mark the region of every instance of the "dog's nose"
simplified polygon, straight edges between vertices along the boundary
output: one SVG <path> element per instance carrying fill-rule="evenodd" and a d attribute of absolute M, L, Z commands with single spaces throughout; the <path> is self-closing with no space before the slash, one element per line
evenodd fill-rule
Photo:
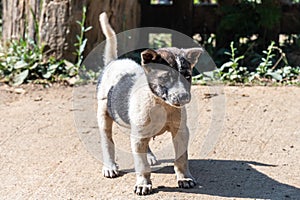
<path fill-rule="evenodd" d="M 174 102 L 172 103 L 178 105 L 182 105 L 186 104 L 190 102 L 190 94 L 186 93 L 181 93 L 177 94 L 173 94 L 171 97 L 171 101 Z"/>
<path fill-rule="evenodd" d="M 182 103 L 188 103 L 190 100 L 190 95 L 187 93 L 182 93 L 178 95 L 179 101 Z"/>

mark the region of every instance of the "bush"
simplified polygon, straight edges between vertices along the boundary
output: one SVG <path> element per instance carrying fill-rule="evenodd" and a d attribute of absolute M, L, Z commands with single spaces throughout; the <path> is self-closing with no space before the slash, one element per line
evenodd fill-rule
<path fill-rule="evenodd" d="M 36 44 L 33 40 L 27 39 L 21 39 L 9 42 L 4 46 L 0 46 L 0 78 L 2 82 L 8 83 L 12 85 L 19 85 L 26 82 L 34 82 L 42 79 L 50 82 L 54 82 L 58 81 L 63 80 L 68 77 L 72 77 L 77 75 L 77 70 L 73 64 L 64 60 L 57 60 L 52 57 L 46 59 L 43 54 L 43 48 Z"/>
<path fill-rule="evenodd" d="M 55 57 L 46 58 L 44 54 L 44 46 L 27 37 L 16 40 L 9 41 L 4 45 L 0 45 L 0 81 L 14 85 L 19 85 L 23 83 L 30 83 L 28 82 L 38 83 L 67 81 L 72 78 L 79 79 L 79 70 L 84 70 L 84 66 L 81 66 L 83 59 L 83 54 L 87 41 L 83 34 L 91 29 L 91 27 L 86 28 L 84 27 L 86 16 L 86 9 L 84 6 L 82 20 L 77 22 L 81 28 L 81 33 L 77 37 L 77 43 L 75 43 L 76 50 L 75 54 L 77 58 L 76 65 L 64 59 L 58 61 Z M 36 24 L 36 29 L 38 29 L 38 25 Z"/>
<path fill-rule="evenodd" d="M 236 55 L 237 50 L 234 46 L 233 41 L 230 46 L 231 52 L 225 52 L 225 54 L 230 56 L 230 60 L 226 62 L 219 68 L 214 71 L 209 73 L 211 76 L 207 76 L 207 72 L 194 77 L 193 82 L 195 84 L 206 84 L 207 81 L 214 81 L 219 80 L 219 81 L 231 84 L 243 83 L 250 84 L 280 83 L 283 84 L 300 84 L 300 67 L 291 67 L 288 63 L 286 57 L 281 48 L 277 47 L 273 41 L 266 50 L 262 52 L 264 56 L 262 56 L 260 62 L 254 71 L 250 72 L 247 67 L 240 65 L 241 61 L 245 59 L 245 55 L 237 56 Z"/>

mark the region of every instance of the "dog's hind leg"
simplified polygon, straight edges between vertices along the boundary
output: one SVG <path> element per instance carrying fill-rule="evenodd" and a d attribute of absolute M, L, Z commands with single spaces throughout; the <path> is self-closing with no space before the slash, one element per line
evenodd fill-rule
<path fill-rule="evenodd" d="M 109 115 L 107 111 L 107 101 L 105 100 L 100 100 L 98 104 L 98 110 L 97 114 L 98 118 L 98 124 L 100 132 L 101 143 L 102 147 L 103 161 L 103 165 L 102 172 L 105 177 L 112 178 L 116 177 L 119 175 L 117 163 L 116 165 L 115 160 L 115 149 L 113 140 L 112 135 L 112 125 L 113 121 Z"/>
<path fill-rule="evenodd" d="M 157 164 L 157 160 L 156 157 L 151 150 L 150 147 L 148 147 L 147 158 L 149 165 L 151 165 L 152 166 Z"/>

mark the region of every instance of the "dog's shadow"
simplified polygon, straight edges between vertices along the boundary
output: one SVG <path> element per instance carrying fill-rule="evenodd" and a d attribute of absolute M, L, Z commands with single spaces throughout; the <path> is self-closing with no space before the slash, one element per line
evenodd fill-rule
<path fill-rule="evenodd" d="M 220 160 L 190 160 L 189 162 L 191 171 L 198 183 L 196 187 L 191 189 L 184 189 L 159 186 L 154 190 L 155 193 L 164 192 L 179 192 L 201 194 L 206 194 L 216 196 L 236 198 L 274 199 L 300 199 L 300 188 L 281 183 L 256 170 L 251 166 L 273 167 L 277 167 L 277 166 L 254 162 L 242 161 Z M 174 173 L 173 166 L 167 166 L 152 172 L 155 173 Z M 160 161 L 163 162 L 170 162 L 170 160 Z"/>

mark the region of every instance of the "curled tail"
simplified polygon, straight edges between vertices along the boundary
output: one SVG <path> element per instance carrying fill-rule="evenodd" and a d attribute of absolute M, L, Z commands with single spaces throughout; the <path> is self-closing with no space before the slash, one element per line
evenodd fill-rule
<path fill-rule="evenodd" d="M 113 60 L 115 60 L 117 57 L 117 40 L 116 35 L 114 31 L 110 25 L 108 19 L 107 14 L 104 12 L 100 14 L 99 19 L 100 25 L 104 34 L 106 38 L 106 43 L 104 51 L 104 64 L 106 65 Z"/>

